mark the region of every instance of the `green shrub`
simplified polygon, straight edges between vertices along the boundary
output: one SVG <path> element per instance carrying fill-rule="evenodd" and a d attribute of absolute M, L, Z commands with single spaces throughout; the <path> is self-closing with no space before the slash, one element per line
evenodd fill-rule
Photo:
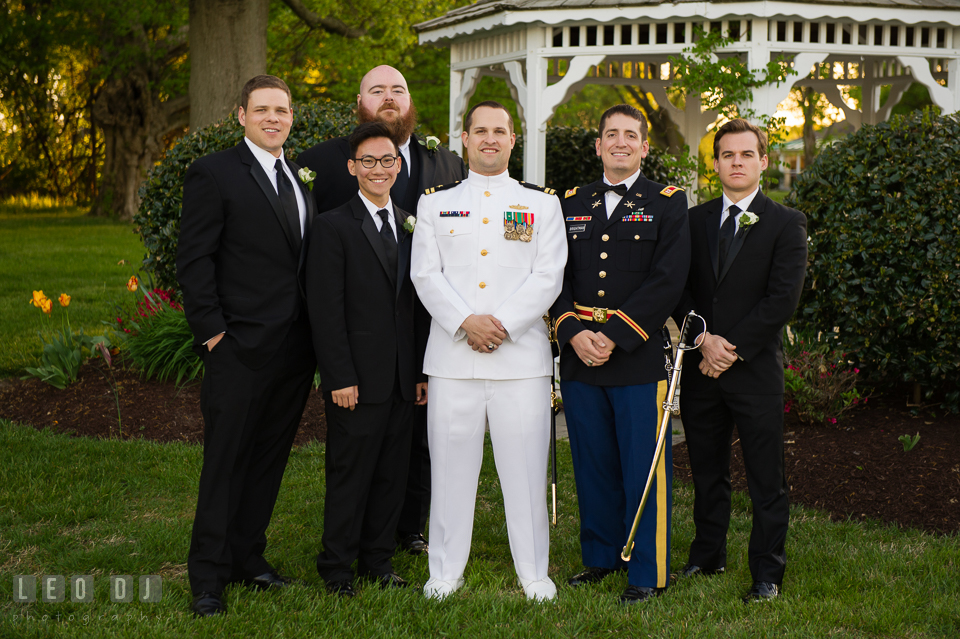
<path fill-rule="evenodd" d="M 133 361 L 146 377 L 155 378 L 162 382 L 172 378 L 178 385 L 198 378 L 202 375 L 203 364 L 192 348 L 193 336 L 182 309 L 171 307 L 161 303 L 157 305 L 155 312 L 139 320 L 137 332 L 127 337 L 125 344 L 128 353 Z"/>
<path fill-rule="evenodd" d="M 844 354 L 836 350 L 836 335 L 809 331 L 795 332 L 785 328 L 784 339 L 785 412 L 796 414 L 802 422 L 836 425 L 841 414 L 867 401 L 857 387 L 860 370 L 851 364 Z"/>
<path fill-rule="evenodd" d="M 577 127 L 547 127 L 546 146 L 545 186 L 555 189 L 561 197 L 567 189 L 591 183 L 601 178 L 603 169 L 601 159 L 596 155 L 595 142 L 599 134 L 596 130 Z M 643 173 L 647 178 L 660 183 L 682 185 L 679 177 L 672 177 L 665 161 L 667 153 L 651 147 L 649 154 L 643 159 L 641 167 Z M 523 170 L 523 136 L 518 136 L 515 147 L 512 152 L 508 169 L 511 176 L 522 180 Z"/>
<path fill-rule="evenodd" d="M 810 263 L 796 324 L 811 330 L 836 331 L 837 344 L 874 383 L 889 386 L 905 381 L 922 385 L 927 399 L 955 412 L 960 408 L 960 284 L 960 118 L 956 115 L 940 117 L 927 110 L 893 118 L 890 122 L 864 128 L 822 151 L 813 166 L 800 176 L 786 202 L 808 215 Z"/>
<path fill-rule="evenodd" d="M 191 163 L 200 157 L 235 146 L 243 139 L 243 130 L 234 113 L 222 120 L 178 140 L 150 172 L 140 190 L 141 204 L 134 219 L 147 252 L 142 268 L 153 273 L 158 287 L 178 290 L 175 261 L 181 210 L 183 179 Z M 356 122 L 352 104 L 328 102 L 296 105 L 294 123 L 284 148 L 286 157 L 292 160 L 302 151 L 329 138 L 349 134 Z"/>

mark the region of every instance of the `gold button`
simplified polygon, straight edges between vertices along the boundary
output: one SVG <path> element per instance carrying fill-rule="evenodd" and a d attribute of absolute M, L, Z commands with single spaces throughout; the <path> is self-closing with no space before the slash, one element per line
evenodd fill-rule
<path fill-rule="evenodd" d="M 604 271 L 600 271 L 599 274 L 600 278 L 605 278 L 606 276 L 606 272 Z"/>
<path fill-rule="evenodd" d="M 450 232 L 452 234 L 454 233 L 454 229 L 451 229 Z"/>
<path fill-rule="evenodd" d="M 491 193 L 489 191 L 485 191 L 484 193 L 485 197 L 490 197 L 491 195 Z"/>
<path fill-rule="evenodd" d="M 635 235 L 634 238 L 635 240 L 639 240 L 640 238 L 640 236 L 639 235 Z"/>
<path fill-rule="evenodd" d="M 598 296 L 601 297 L 602 297 L 606 294 L 605 293 L 603 290 L 599 290 L 598 292 Z"/>
<path fill-rule="evenodd" d="M 602 241 L 604 241 L 605 242 L 609 240 L 609 235 L 605 234 L 601 237 Z"/>
<path fill-rule="evenodd" d="M 577 239 L 578 235 L 576 234 L 574 234 L 573 237 L 574 240 Z"/>
<path fill-rule="evenodd" d="M 480 251 L 482 256 L 486 256 L 488 253 L 489 252 L 485 249 Z"/>
<path fill-rule="evenodd" d="M 484 224 L 488 224 L 489 222 L 489 218 L 485 218 L 487 217 L 483 218 L 483 222 Z"/>
<path fill-rule="evenodd" d="M 483 289 L 487 286 L 486 285 L 484 282 L 480 282 L 479 285 L 480 288 Z"/>
<path fill-rule="evenodd" d="M 607 259 L 608 255 L 605 251 L 600 254 L 600 258 L 603 259 Z"/>

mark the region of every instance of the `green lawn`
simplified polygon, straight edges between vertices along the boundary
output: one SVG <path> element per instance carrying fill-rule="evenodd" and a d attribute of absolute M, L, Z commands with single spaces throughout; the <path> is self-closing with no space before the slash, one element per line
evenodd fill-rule
<path fill-rule="evenodd" d="M 727 575 L 675 584 L 661 599 L 626 610 L 616 602 L 625 580 L 611 577 L 597 588 L 575 591 L 561 584 L 555 604 L 538 605 L 527 602 L 515 578 L 506 536 L 501 496 L 488 441 L 480 488 L 472 553 L 466 574 L 466 587 L 443 603 L 425 600 L 420 589 L 428 576 L 425 559 L 401 556 L 394 567 L 419 588 L 387 593 L 366 584 L 354 600 L 341 601 L 325 592 L 313 566 L 322 530 L 323 446 L 316 444 L 293 451 L 270 530 L 268 555 L 284 572 L 308 582 L 283 593 L 258 593 L 235 587 L 225 592 L 229 613 L 223 618 L 195 621 L 188 611 L 190 597 L 185 565 L 201 457 L 200 446 L 130 441 L 74 439 L 0 421 L 0 573 L 0 637 L 42 637 L 193 636 L 372 637 L 956 637 L 960 632 L 960 544 L 956 537 L 943 538 L 877 524 L 831 523 L 825 514 L 795 507 L 788 542 L 789 563 L 781 601 L 747 607 L 738 600 L 750 581 L 746 560 L 750 502 L 743 494 L 735 495 Z M 558 585 L 581 567 L 569 445 L 560 442 L 560 526 L 551 533 L 551 575 Z M 94 575 L 94 603 L 21 604 L 12 602 L 13 575 Z M 109 603 L 109 575 L 162 575 L 164 597 L 160 603 Z M 676 485 L 672 568 L 682 567 L 692 535 L 690 486 Z"/>
<path fill-rule="evenodd" d="M 124 285 L 140 264 L 145 251 L 131 224 L 86 216 L 84 210 L 72 207 L 54 208 L 29 208 L 0 206 L 0 315 L 3 319 L 0 334 L 3 348 L 0 352 L 0 377 L 23 375 L 23 367 L 35 364 L 41 351 L 37 330 L 59 330 L 63 311 L 55 299 L 63 292 L 73 297 L 69 307 L 70 320 L 74 329 L 82 327 L 87 333 L 98 334 L 103 333 L 102 321 L 116 316 L 115 307 L 120 301 L 132 305 L 134 298 Z M 33 290 L 42 290 L 55 304 L 50 318 L 28 303 Z M 123 259 L 126 265 L 117 265 Z"/>

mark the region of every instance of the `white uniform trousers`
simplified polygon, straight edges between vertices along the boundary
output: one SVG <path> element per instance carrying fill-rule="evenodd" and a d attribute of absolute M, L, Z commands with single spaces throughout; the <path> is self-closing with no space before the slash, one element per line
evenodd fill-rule
<path fill-rule="evenodd" d="M 462 576 L 470 552 L 478 479 L 482 461 L 485 426 L 488 420 L 497 469 L 503 493 L 509 543 L 518 577 L 533 581 L 547 578 L 549 558 L 549 527 L 546 500 L 546 471 L 549 443 L 549 377 L 509 380 L 482 380 L 429 377 L 430 395 L 428 406 L 428 439 L 432 465 L 431 476 L 432 491 L 429 532 L 429 571 L 431 579 L 454 581 Z"/>

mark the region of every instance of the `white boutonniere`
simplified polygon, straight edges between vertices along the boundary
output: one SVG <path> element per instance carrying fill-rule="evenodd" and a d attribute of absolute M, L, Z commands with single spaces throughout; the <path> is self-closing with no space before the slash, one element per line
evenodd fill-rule
<path fill-rule="evenodd" d="M 316 173 L 305 167 L 299 169 L 298 176 L 302 183 L 304 183 L 311 192 L 314 186 L 313 182 L 316 177 Z"/>
<path fill-rule="evenodd" d="M 419 140 L 420 144 L 424 145 L 431 154 L 435 153 L 440 144 L 440 139 L 434 136 L 426 136 L 425 140 Z"/>
<path fill-rule="evenodd" d="M 738 219 L 739 228 L 742 230 L 745 230 L 749 228 L 759 221 L 759 217 L 755 214 L 751 212 L 747 211 L 741 214 Z"/>
<path fill-rule="evenodd" d="M 403 227 L 406 231 L 412 234 L 415 229 L 417 218 L 411 215 L 412 216 L 408 216 L 404 222 Z"/>

